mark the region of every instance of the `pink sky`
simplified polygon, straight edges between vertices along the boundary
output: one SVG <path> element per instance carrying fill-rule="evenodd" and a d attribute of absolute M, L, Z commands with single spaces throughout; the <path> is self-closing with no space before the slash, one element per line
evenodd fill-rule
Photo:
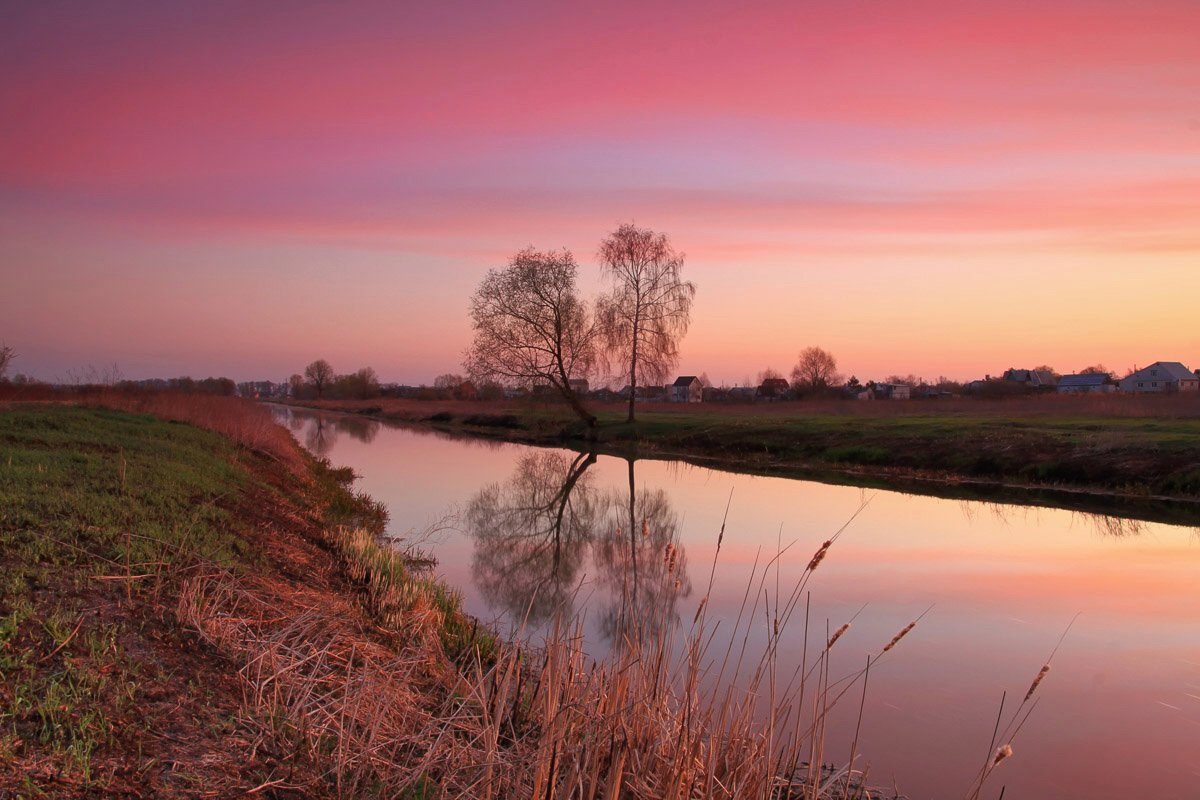
<path fill-rule="evenodd" d="M 711 3 L 543 4 L 263 4 L 25 3 L 8 8 L 0 40 L 0 336 L 22 354 L 15 368 L 50 380 L 87 366 L 117 364 L 128 377 L 223 374 L 239 379 L 284 377 L 318 356 L 347 371 L 369 363 L 387 380 L 422 382 L 456 367 L 469 335 L 466 300 L 483 273 L 525 245 L 574 249 L 586 292 L 597 288 L 596 245 L 605 232 L 628 219 L 668 232 L 684 252 L 699 294 L 680 369 L 735 383 L 769 365 L 786 371 L 806 344 L 822 344 L 862 379 L 898 372 L 963 378 L 1046 362 L 1066 372 L 1100 360 L 1116 370 L 1165 358 L 1200 366 L 1200 9 L 1196 2 L 797 3 L 793 1 L 747 7 Z"/>

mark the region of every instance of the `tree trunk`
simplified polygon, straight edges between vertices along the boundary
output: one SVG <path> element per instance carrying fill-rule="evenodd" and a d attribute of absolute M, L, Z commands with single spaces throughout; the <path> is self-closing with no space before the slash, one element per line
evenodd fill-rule
<path fill-rule="evenodd" d="M 563 388 L 562 393 L 564 397 L 573 410 L 583 419 L 589 428 L 594 432 L 598 419 L 583 406 L 576 393 L 567 385 Z"/>
<path fill-rule="evenodd" d="M 633 324 L 631 351 L 630 384 L 630 394 L 628 408 L 627 424 L 635 422 L 635 408 L 637 381 L 636 378 L 637 372 L 637 368 L 639 325 L 639 320 L 635 317 Z"/>

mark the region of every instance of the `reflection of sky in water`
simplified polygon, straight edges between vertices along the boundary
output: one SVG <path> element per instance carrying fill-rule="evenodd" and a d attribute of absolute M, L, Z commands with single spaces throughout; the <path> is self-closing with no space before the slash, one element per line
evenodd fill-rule
<path fill-rule="evenodd" d="M 812 582 L 813 641 L 861 610 L 851 629 L 835 648 L 834 674 L 849 672 L 928 607 L 933 609 L 907 639 L 871 673 L 860 751 L 868 754 L 873 782 L 890 786 L 893 776 L 911 797 L 962 796 L 987 747 L 1002 690 L 1019 700 L 1071 618 L 1080 614 L 1040 691 L 1040 704 L 1014 746 L 1017 756 L 1002 766 L 1011 797 L 1193 797 L 1200 778 L 1200 545 L 1193 529 L 1052 510 L 933 498 L 775 478 L 744 476 L 658 461 L 639 461 L 635 468 L 635 519 L 650 516 L 649 536 L 639 527 L 628 549 L 629 463 L 603 455 L 591 463 L 571 452 L 458 439 L 386 426 L 363 419 L 305 414 L 289 422 L 298 439 L 363 476 L 357 486 L 390 506 L 392 535 L 409 537 L 454 513 L 452 527 L 427 542 L 445 579 L 464 593 L 468 611 L 488 620 L 533 601 L 574 596 L 592 651 L 605 647 L 621 627 L 622 593 L 653 609 L 675 601 L 678 615 L 689 622 L 704 593 L 726 504 L 733 498 L 709 606 L 710 621 L 722 620 L 710 652 L 722 654 L 756 557 L 765 562 L 782 545 L 795 544 L 780 561 L 780 585 L 792 586 L 815 549 L 869 498 L 870 503 L 831 550 Z M 523 539 L 521 508 L 557 508 L 564 476 L 576 476 L 557 560 L 551 534 Z M 847 756 L 857 705 L 837 715 L 826 759 L 836 761 Z M 793 666 L 800 658 L 803 627 L 793 624 L 780 662 Z M 674 540 L 681 549 L 676 574 L 664 574 L 663 549 Z M 642 570 L 634 588 L 626 577 L 632 552 Z"/>

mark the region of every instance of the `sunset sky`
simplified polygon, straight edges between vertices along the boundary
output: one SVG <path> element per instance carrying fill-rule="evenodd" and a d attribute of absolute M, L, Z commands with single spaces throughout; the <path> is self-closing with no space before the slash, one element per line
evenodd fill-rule
<path fill-rule="evenodd" d="M 895 372 L 964 378 L 1047 362 L 1065 372 L 1100 361 L 1117 370 L 1164 358 L 1200 367 L 1200 2 L 962 2 L 596 3 L 283 3 L 31 2 L 0 3 L 0 338 L 21 353 L 13 368 L 48 380 L 115 363 L 128 378 L 189 374 L 280 379 L 323 356 L 341 372 L 372 364 L 385 381 L 426 382 L 457 367 L 470 333 L 466 300 L 484 273 L 524 246 L 573 249 L 586 293 L 598 288 L 597 243 L 625 220 L 663 230 L 688 254 L 686 272 L 699 288 L 680 369 L 734 384 L 768 366 L 787 371 L 804 345 L 821 344 L 862 380 Z"/>

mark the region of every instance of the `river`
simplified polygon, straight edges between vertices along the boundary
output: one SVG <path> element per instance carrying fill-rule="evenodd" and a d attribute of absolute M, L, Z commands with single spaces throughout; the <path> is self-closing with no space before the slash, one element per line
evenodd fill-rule
<path fill-rule="evenodd" d="M 531 637 L 564 609 L 581 619 L 588 649 L 598 655 L 658 612 L 689 622 L 713 578 L 707 610 L 719 636 L 732 629 L 753 569 L 784 551 L 769 582 L 794 583 L 821 542 L 846 525 L 810 582 L 812 642 L 851 619 L 854 623 L 834 648 L 833 673 L 850 673 L 918 616 L 918 626 L 870 673 L 856 767 L 870 766 L 870 783 L 897 787 L 910 798 L 962 798 L 986 755 L 1003 691 L 1014 708 L 1069 626 L 1038 694 L 1038 703 L 988 790 L 1014 798 L 1200 798 L 1200 535 L 1196 528 L 1040 507 L 955 500 L 801 480 L 742 475 L 672 462 L 583 455 L 573 451 L 462 438 L 355 417 L 276 407 L 276 412 L 310 450 L 361 476 L 356 486 L 389 506 L 389 535 L 436 557 L 438 574 L 463 594 L 466 611 L 505 630 L 524 620 Z M 857 699 L 836 713 L 828 736 L 827 761 L 848 753 L 859 715 Z M 803 628 L 795 628 L 779 659 L 798 662 L 803 644 Z"/>

